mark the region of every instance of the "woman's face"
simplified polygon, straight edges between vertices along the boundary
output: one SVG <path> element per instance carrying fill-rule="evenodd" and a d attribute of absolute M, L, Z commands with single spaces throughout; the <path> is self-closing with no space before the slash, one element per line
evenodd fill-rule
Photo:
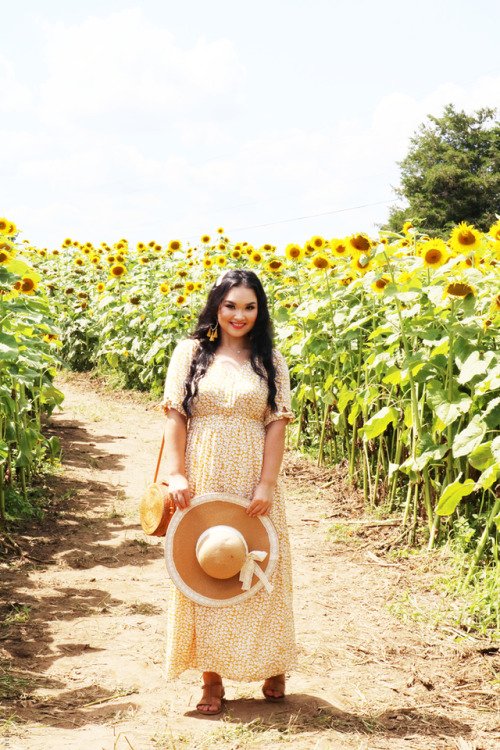
<path fill-rule="evenodd" d="M 252 289 L 242 286 L 234 286 L 226 295 L 219 307 L 218 314 L 218 319 L 219 325 L 223 332 L 233 338 L 242 339 L 248 335 L 254 326 L 258 312 L 257 296 Z"/>

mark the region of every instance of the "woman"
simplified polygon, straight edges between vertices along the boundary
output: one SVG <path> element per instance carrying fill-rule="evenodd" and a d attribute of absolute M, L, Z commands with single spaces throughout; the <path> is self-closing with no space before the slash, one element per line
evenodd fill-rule
<path fill-rule="evenodd" d="M 203 695 L 196 708 L 205 715 L 221 712 L 224 693 L 222 678 L 250 681 L 264 679 L 263 692 L 266 699 L 273 701 L 283 700 L 285 692 L 285 671 L 293 664 L 296 654 L 292 609 L 291 560 L 283 498 L 278 479 L 284 449 L 286 425 L 292 419 L 288 371 L 283 356 L 272 348 L 272 328 L 265 293 L 257 276 L 251 271 L 235 269 L 224 272 L 211 290 L 194 332 L 189 339 L 180 342 L 174 351 L 168 368 L 163 405 L 167 418 L 165 433 L 170 499 L 181 509 L 187 508 L 193 495 L 218 492 L 239 494 L 250 501 L 246 512 L 252 517 L 269 514 L 278 533 L 281 554 L 278 566 L 272 577 L 273 593 L 262 589 L 242 604 L 219 608 L 206 607 L 194 603 L 172 585 L 169 607 L 167 642 L 167 677 L 175 677 L 187 668 L 200 668 L 203 673 Z"/>

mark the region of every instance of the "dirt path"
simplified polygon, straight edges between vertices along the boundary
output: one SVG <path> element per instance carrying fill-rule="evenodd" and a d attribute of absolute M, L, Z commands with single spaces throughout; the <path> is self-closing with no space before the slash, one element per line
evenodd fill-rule
<path fill-rule="evenodd" d="M 303 458 L 287 455 L 285 466 L 294 567 L 296 628 L 300 650 L 299 664 L 287 682 L 288 698 L 282 706 L 263 703 L 259 684 L 228 683 L 226 715 L 203 718 L 193 709 L 199 694 L 199 675 L 192 671 L 167 684 L 162 673 L 168 587 L 160 541 L 145 538 L 138 523 L 137 503 L 146 479 L 152 475 L 163 418 L 136 395 L 112 394 L 82 376 L 72 376 L 59 383 L 66 396 L 63 412 L 53 415 L 49 428 L 59 435 L 64 449 L 64 475 L 56 480 L 53 510 L 43 522 L 30 525 L 17 539 L 30 558 L 1 562 L 0 692 L 3 721 L 0 725 L 0 747 L 12 750 L 126 750 L 220 748 L 368 749 L 431 748 L 466 750 L 488 750 L 500 747 L 499 682 L 500 656 L 492 643 L 459 639 L 456 632 L 431 627 L 432 612 L 444 604 L 431 586 L 437 569 L 425 553 L 404 559 L 376 555 L 372 534 L 397 534 L 397 528 L 353 525 L 362 510 L 359 499 L 345 488 L 340 473 L 315 468 Z M 334 542 L 327 534 L 332 523 L 348 537 L 350 531 L 355 543 Z M 399 617 L 408 608 L 414 618 Z"/>

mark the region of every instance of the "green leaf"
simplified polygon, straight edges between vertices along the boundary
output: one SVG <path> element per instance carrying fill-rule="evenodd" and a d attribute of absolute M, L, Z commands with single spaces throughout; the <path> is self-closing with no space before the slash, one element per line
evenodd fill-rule
<path fill-rule="evenodd" d="M 477 481 L 475 489 L 487 489 L 491 487 L 495 483 L 498 478 L 500 474 L 500 463 L 495 463 L 484 470 Z"/>
<path fill-rule="evenodd" d="M 480 415 L 475 415 L 467 427 L 455 436 L 452 447 L 453 454 L 454 458 L 471 454 L 481 443 L 486 431 L 486 426 L 482 420 Z"/>
<path fill-rule="evenodd" d="M 396 424 L 398 417 L 398 411 L 393 407 L 383 407 L 365 423 L 359 432 L 367 439 L 372 439 L 378 436 L 384 432 L 390 423 L 394 425 Z"/>
<path fill-rule="evenodd" d="M 349 390 L 344 384 L 341 391 L 338 399 L 337 408 L 340 414 L 343 412 L 348 404 L 353 400 L 355 395 L 354 391 Z"/>
<path fill-rule="evenodd" d="M 464 363 L 460 371 L 457 381 L 462 385 L 469 382 L 477 376 L 486 373 L 492 360 L 495 356 L 493 352 L 486 352 L 484 359 L 480 359 L 480 352 L 475 349 L 469 356 Z"/>
<path fill-rule="evenodd" d="M 451 515 L 455 510 L 462 498 L 469 495 L 474 489 L 474 482 L 471 478 L 462 483 L 459 478 L 456 481 L 446 487 L 442 493 L 436 509 L 436 515 L 443 516 Z"/>
<path fill-rule="evenodd" d="M 401 383 L 402 373 L 401 369 L 394 365 L 390 368 L 388 372 L 383 379 L 383 382 L 392 385 L 397 385 Z"/>
<path fill-rule="evenodd" d="M 491 466 L 495 461 L 491 447 L 492 441 L 480 444 L 469 456 L 469 462 L 476 470 L 483 471 Z"/>
<path fill-rule="evenodd" d="M 19 349 L 17 341 L 15 337 L 9 334 L 2 332 L 0 335 L 0 361 L 17 361 L 19 354 Z"/>
<path fill-rule="evenodd" d="M 428 389 L 428 400 L 438 418 L 440 419 L 444 426 L 450 425 L 461 416 L 469 411 L 472 405 L 472 399 L 464 395 L 458 395 L 450 401 L 445 391 L 435 385 L 436 381 L 432 381 Z"/>

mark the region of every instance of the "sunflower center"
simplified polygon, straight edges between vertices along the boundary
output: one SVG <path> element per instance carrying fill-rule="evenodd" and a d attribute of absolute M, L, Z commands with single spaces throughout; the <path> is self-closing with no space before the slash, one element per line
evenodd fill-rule
<path fill-rule="evenodd" d="M 466 246 L 474 244 L 475 240 L 474 234 L 469 230 L 461 230 L 458 234 L 458 239 L 457 237 L 459 243 Z"/>

